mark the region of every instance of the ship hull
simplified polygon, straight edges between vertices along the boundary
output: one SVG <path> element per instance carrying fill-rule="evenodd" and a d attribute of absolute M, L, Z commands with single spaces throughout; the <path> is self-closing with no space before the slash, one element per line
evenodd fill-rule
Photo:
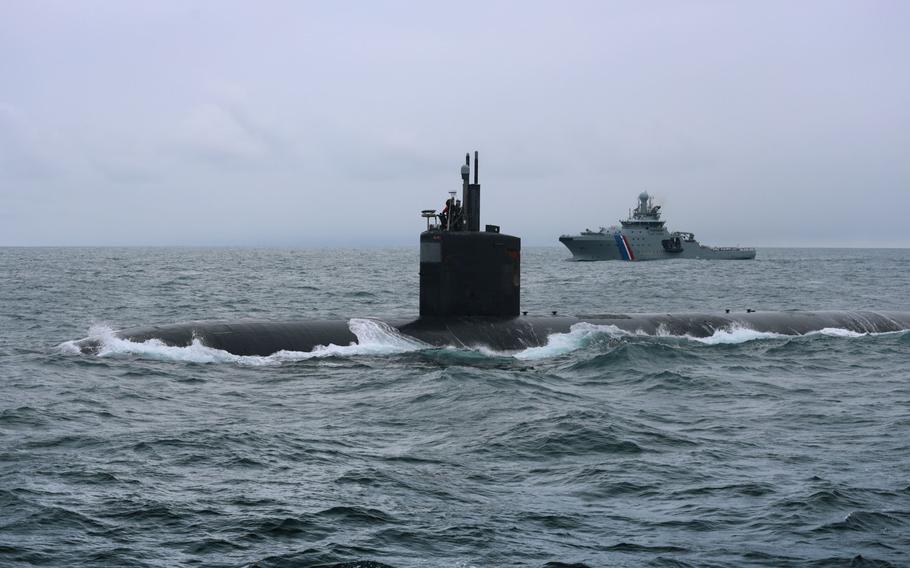
<path fill-rule="evenodd" d="M 742 248 L 719 248 L 702 245 L 696 241 L 680 243 L 680 250 L 673 252 L 667 251 L 662 242 L 669 237 L 669 233 L 649 234 L 643 230 L 640 235 L 636 231 L 586 234 L 559 237 L 559 241 L 569 249 L 573 256 L 573 260 L 584 261 L 616 260 L 635 261 L 683 259 L 728 260 L 749 260 L 755 258 L 755 250 Z"/>

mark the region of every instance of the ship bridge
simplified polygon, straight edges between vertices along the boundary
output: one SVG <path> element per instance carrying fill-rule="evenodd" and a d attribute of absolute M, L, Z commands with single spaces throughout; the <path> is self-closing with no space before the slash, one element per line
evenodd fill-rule
<path fill-rule="evenodd" d="M 663 227 L 665 222 L 660 219 L 660 214 L 661 205 L 653 205 L 653 198 L 646 192 L 642 192 L 639 196 L 639 204 L 635 209 L 630 210 L 629 217 L 625 220 L 620 221 L 623 227 L 630 226 L 651 227 L 656 228 Z"/>

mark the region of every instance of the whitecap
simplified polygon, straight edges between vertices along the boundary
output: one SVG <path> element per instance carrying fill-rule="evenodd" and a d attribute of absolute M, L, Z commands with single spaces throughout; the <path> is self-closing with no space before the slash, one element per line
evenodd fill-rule
<path fill-rule="evenodd" d="M 683 336 L 687 339 L 708 345 L 725 345 L 740 344 L 756 340 L 775 339 L 790 337 L 784 334 L 769 332 L 764 332 L 742 327 L 733 327 L 726 329 L 717 329 L 711 336 L 703 337 Z"/>
<path fill-rule="evenodd" d="M 870 334 L 867 333 L 862 333 L 850 330 L 839 328 L 823 328 L 823 329 L 807 334 L 808 335 L 812 335 L 816 334 L 834 337 L 851 338 L 862 337 Z M 881 335 L 879 334 L 871 334 L 872 335 Z"/>
<path fill-rule="evenodd" d="M 106 325 L 93 325 L 86 339 L 96 342 L 98 346 L 97 356 L 104 358 L 131 357 L 168 361 L 195 363 L 230 363 L 252 366 L 265 366 L 317 358 L 340 357 L 377 356 L 418 351 L 431 347 L 416 339 L 402 335 L 397 329 L 377 320 L 354 318 L 347 322 L 351 331 L 358 339 L 348 345 L 317 345 L 312 351 L 304 352 L 283 350 L 268 356 L 242 356 L 206 346 L 197 338 L 188 346 L 170 346 L 157 339 L 152 339 L 142 342 L 135 342 L 118 337 L 113 329 Z M 80 350 L 75 340 L 58 345 L 60 352 L 67 354 L 79 354 Z"/>
<path fill-rule="evenodd" d="M 548 336 L 546 345 L 536 347 L 529 347 L 513 355 L 516 359 L 525 360 L 532 360 L 543 359 L 561 356 L 589 345 L 594 338 L 606 336 L 611 338 L 632 335 L 628 332 L 624 331 L 613 325 L 598 325 L 585 322 L 572 324 L 568 333 L 555 333 Z"/>

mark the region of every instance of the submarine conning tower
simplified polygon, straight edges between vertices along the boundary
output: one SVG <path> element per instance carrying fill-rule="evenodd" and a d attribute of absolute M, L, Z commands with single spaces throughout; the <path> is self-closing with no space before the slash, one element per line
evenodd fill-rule
<path fill-rule="evenodd" d="M 420 317 L 457 316 L 518 317 L 520 308 L 520 238 L 501 233 L 498 226 L 486 225 L 484 230 L 480 231 L 480 187 L 478 179 L 478 152 L 474 152 L 474 181 L 470 183 L 470 155 L 466 153 L 465 164 L 461 167 L 462 187 L 462 200 L 457 200 L 453 190 L 442 211 L 425 210 L 421 213 L 427 220 L 427 230 L 420 234 Z"/>

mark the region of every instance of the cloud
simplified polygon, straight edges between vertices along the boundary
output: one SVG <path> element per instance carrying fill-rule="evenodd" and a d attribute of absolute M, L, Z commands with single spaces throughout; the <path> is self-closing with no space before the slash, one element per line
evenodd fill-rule
<path fill-rule="evenodd" d="M 122 243 L 127 233 L 146 242 L 328 242 L 333 238 L 405 241 L 419 225 L 418 209 L 441 204 L 448 190 L 460 187 L 458 172 L 466 151 L 480 150 L 484 218 L 539 244 L 556 244 L 556 234 L 614 222 L 644 189 L 667 200 L 669 221 L 715 242 L 740 241 L 747 244 L 816 242 L 826 234 L 848 243 L 861 237 L 908 244 L 905 227 L 900 222 L 858 223 L 910 207 L 910 79 L 903 56 L 910 49 L 908 9 L 904 4 L 807 2 L 798 7 L 581 2 L 562 9 L 546 2 L 512 3 L 467 2 L 454 14 L 433 4 L 387 3 L 350 10 L 328 3 L 280 3 L 261 9 L 242 4 L 193 4 L 165 0 L 148 6 L 92 3 L 92 10 L 12 4 L 0 24 L 0 193 L 20 229 L 0 228 L 0 242 L 76 242 L 100 224 L 124 223 L 125 230 L 106 233 L 111 244 Z"/>
<path fill-rule="evenodd" d="M 236 108 L 218 103 L 205 103 L 193 109 L 178 127 L 177 140 L 180 149 L 186 151 L 190 156 L 213 162 L 221 166 L 242 166 L 262 162 L 275 153 L 275 138 Z"/>
<path fill-rule="evenodd" d="M 115 154 L 97 155 L 90 161 L 105 180 L 119 185 L 144 184 L 161 181 L 165 176 L 165 172 L 169 165 L 161 160 L 148 149 L 136 149 L 126 150 L 120 149 Z"/>
<path fill-rule="evenodd" d="M 59 173 L 62 165 L 54 158 L 50 147 L 53 142 L 48 134 L 42 132 L 28 120 L 24 113 L 10 105 L 0 103 L 0 179 L 24 181 L 47 178 Z"/>

